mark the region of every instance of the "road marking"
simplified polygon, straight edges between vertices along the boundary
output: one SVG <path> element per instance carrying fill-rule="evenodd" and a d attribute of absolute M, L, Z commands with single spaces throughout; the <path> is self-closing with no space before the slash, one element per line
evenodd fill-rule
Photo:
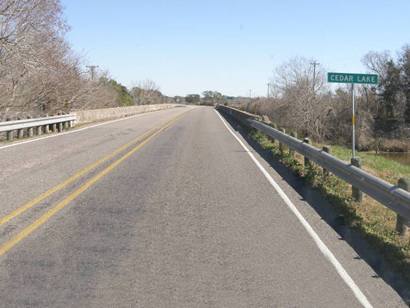
<path fill-rule="evenodd" d="M 325 257 L 334 267 L 339 275 L 353 292 L 355 296 L 362 305 L 367 308 L 373 307 L 357 285 L 334 255 L 321 239 L 311 226 L 303 216 L 285 193 L 266 170 L 255 157 L 251 151 L 246 146 L 241 140 L 232 130 L 220 114 L 215 110 L 216 113 L 230 133 L 231 133 L 257 166 L 271 185 L 277 192 L 289 208 L 298 219 L 308 233 L 312 238 L 319 249 Z"/>
<path fill-rule="evenodd" d="M 46 139 L 52 138 L 69 134 L 75 133 L 89 129 L 117 122 L 129 119 L 145 116 L 151 114 L 156 111 L 151 111 L 152 112 L 147 112 L 138 114 L 131 116 L 113 120 L 89 126 L 60 133 L 58 133 L 28 140 L 20 142 L 10 144 L 2 146 L 0 146 L 0 150 L 16 146 L 34 142 Z M 161 110 L 156 110 L 158 111 L 167 110 L 169 109 L 163 109 Z"/>
<path fill-rule="evenodd" d="M 130 151 L 129 151 L 120 158 L 108 166 L 103 170 L 94 176 L 58 203 L 21 231 L 4 243 L 0 245 L 0 257 L 5 254 L 16 245 L 48 221 L 52 217 L 74 200 L 86 190 L 95 184 L 105 176 L 114 170 L 114 169 L 128 158 L 139 150 L 152 139 L 163 131 L 170 127 L 174 123 L 182 117 L 186 112 L 177 116 L 168 122 L 158 130 L 154 132 Z"/>
<path fill-rule="evenodd" d="M 85 175 L 105 162 L 111 159 L 124 150 L 134 144 L 139 142 L 148 136 L 154 131 L 159 128 L 153 128 L 147 132 L 117 149 L 111 153 L 105 156 L 93 163 L 85 167 L 61 183 L 57 185 L 42 193 L 38 196 L 6 215 L 0 218 L 0 226 L 8 222 L 31 208 L 44 200 L 49 197 L 53 194 L 63 189 Z"/>

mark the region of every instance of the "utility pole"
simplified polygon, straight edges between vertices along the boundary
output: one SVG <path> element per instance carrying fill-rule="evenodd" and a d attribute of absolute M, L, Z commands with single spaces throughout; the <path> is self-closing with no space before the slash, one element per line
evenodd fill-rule
<path fill-rule="evenodd" d="M 315 93 L 315 88 L 316 72 L 316 65 L 317 67 L 320 63 L 315 60 L 309 64 L 313 65 L 313 81 L 312 88 L 314 95 Z"/>
<path fill-rule="evenodd" d="M 95 74 L 96 68 L 100 67 L 96 65 L 91 65 L 89 66 L 85 66 L 89 69 L 91 77 L 91 79 L 93 82 L 95 78 Z"/>
<path fill-rule="evenodd" d="M 252 98 L 252 89 L 249 89 L 249 97 Z"/>
<path fill-rule="evenodd" d="M 269 83 L 267 83 L 267 98 L 271 97 L 270 96 L 270 88 L 271 84 Z"/>

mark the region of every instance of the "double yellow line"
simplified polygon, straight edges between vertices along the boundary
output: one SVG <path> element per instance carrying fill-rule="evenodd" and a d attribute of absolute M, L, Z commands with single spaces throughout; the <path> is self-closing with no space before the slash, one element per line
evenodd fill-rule
<path fill-rule="evenodd" d="M 81 170 L 63 182 L 50 189 L 7 215 L 0 219 L 0 226 L 13 219 L 60 190 L 72 183 L 103 163 L 115 157 L 115 156 L 136 143 L 136 146 L 94 176 L 62 200 L 55 205 L 32 223 L 4 243 L 0 245 L 0 257 L 6 253 L 16 245 L 45 223 L 52 217 L 74 200 L 81 194 L 100 180 L 128 158 L 139 150 L 152 139 L 170 126 L 182 117 L 185 113 L 177 116 L 169 121 L 162 127 L 152 129 L 140 137 L 122 146 L 110 154 L 102 158 Z"/>

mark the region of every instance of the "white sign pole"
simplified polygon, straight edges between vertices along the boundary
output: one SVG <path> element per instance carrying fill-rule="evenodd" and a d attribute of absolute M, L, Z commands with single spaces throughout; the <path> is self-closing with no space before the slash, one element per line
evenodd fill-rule
<path fill-rule="evenodd" d="M 355 125 L 356 121 L 355 112 L 355 90 L 354 83 L 352 83 L 352 158 L 355 158 Z"/>

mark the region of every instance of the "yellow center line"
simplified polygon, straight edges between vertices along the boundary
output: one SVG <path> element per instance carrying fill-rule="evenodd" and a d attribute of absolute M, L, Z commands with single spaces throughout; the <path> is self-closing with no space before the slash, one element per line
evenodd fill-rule
<path fill-rule="evenodd" d="M 0 257 L 6 253 L 16 245 L 45 223 L 53 216 L 56 214 L 85 191 L 96 183 L 105 176 L 115 169 L 120 164 L 140 149 L 152 139 L 163 131 L 169 127 L 185 114 L 185 113 L 174 118 L 158 130 L 153 133 L 131 150 L 90 179 L 77 189 L 71 193 L 65 198 L 59 202 L 36 220 L 3 244 L 0 245 Z"/>
<path fill-rule="evenodd" d="M 134 144 L 142 141 L 151 135 L 154 131 L 159 129 L 158 127 L 151 129 L 147 132 L 117 149 L 111 153 L 105 156 L 80 170 L 67 179 L 61 183 L 55 186 L 44 192 L 39 195 L 8 214 L 0 218 L 0 226 L 6 223 L 20 215 L 31 208 L 49 197 L 55 193 L 63 189 L 85 175 L 105 162 L 111 159 L 129 147 Z"/>

